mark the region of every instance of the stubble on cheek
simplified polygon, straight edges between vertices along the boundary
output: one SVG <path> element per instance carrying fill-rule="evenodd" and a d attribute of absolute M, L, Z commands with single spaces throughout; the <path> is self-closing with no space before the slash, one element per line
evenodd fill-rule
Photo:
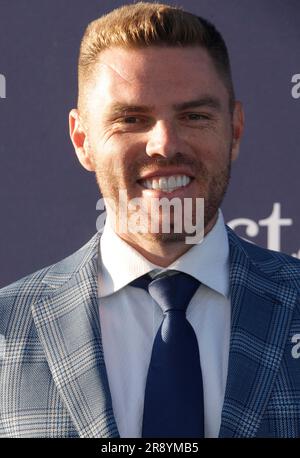
<path fill-rule="evenodd" d="M 119 189 L 121 188 L 123 180 L 122 178 L 121 167 L 113 161 L 106 163 L 98 160 L 96 163 L 95 173 L 97 182 L 100 192 L 104 198 L 114 199 L 114 200 L 118 199 Z"/>

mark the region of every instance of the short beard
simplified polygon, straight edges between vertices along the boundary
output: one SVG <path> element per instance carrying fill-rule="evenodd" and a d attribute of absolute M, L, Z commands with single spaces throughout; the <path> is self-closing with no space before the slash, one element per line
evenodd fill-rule
<path fill-rule="evenodd" d="M 195 180 L 207 184 L 206 195 L 198 196 L 204 198 L 204 231 L 214 220 L 226 193 L 230 179 L 231 169 L 231 153 L 229 153 L 227 161 L 223 168 L 212 176 L 210 176 L 208 171 L 204 164 L 198 164 L 196 170 L 193 162 L 181 159 L 169 161 L 168 165 L 176 165 L 180 166 L 187 163 L 191 168 L 195 170 Z M 107 197 L 112 198 L 115 203 L 117 211 L 119 211 L 118 205 L 119 193 L 120 188 L 118 186 L 120 175 L 114 167 L 110 170 L 102 168 L 100 164 L 97 164 L 96 171 L 96 180 L 103 197 Z M 180 232 L 174 232 L 174 225 L 170 224 L 170 232 L 167 233 L 162 231 L 157 232 L 141 232 L 136 234 L 136 238 L 138 238 L 163 244 L 170 244 L 185 241 L 187 236 L 193 237 L 196 233 L 188 233 L 183 230 Z M 124 181 L 130 183 L 134 184 L 135 177 L 138 176 L 142 169 L 145 165 L 145 161 L 136 161 Z M 166 162 L 160 160 L 156 161 L 152 159 L 150 164 Z M 193 210 L 193 225 L 197 223 L 195 213 Z"/>

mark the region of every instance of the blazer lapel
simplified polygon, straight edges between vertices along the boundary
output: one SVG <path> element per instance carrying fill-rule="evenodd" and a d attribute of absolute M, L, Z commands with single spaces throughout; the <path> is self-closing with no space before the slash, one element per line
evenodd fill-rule
<path fill-rule="evenodd" d="M 31 307 L 38 334 L 42 343 L 54 381 L 76 427 L 80 437 L 115 437 L 119 436 L 113 413 L 112 405 L 102 347 L 98 308 L 97 279 L 97 259 L 99 243 L 99 233 L 86 246 L 54 267 L 47 276 L 45 282 L 55 288 L 54 293 Z"/>
<path fill-rule="evenodd" d="M 278 281 L 274 281 L 270 275 L 266 274 L 258 268 L 259 262 L 253 263 L 250 256 L 246 252 L 239 239 L 234 233 L 229 230 L 230 254 L 230 276 L 232 315 L 231 320 L 231 331 L 228 374 L 219 437 L 254 437 L 258 429 L 273 386 L 274 381 L 282 358 L 288 335 L 289 327 L 297 297 L 297 291 L 290 287 Z"/>

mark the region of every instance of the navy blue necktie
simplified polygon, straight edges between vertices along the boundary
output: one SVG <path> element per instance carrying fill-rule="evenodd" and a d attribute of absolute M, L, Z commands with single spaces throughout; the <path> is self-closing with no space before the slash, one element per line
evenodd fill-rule
<path fill-rule="evenodd" d="M 151 281 L 149 274 L 130 283 L 134 286 L 147 289 L 152 297 L 162 308 L 164 315 L 163 321 L 157 333 L 154 341 L 146 383 L 142 432 L 142 437 L 180 437 L 185 438 L 204 437 L 204 421 L 203 388 L 199 351 L 196 335 L 192 327 L 186 318 L 186 309 L 200 282 L 189 275 L 180 272 L 173 275 L 165 275 Z"/>

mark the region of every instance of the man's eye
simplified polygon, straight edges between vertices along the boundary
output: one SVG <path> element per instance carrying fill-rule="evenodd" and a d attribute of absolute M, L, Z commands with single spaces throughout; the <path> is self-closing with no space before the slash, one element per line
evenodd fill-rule
<path fill-rule="evenodd" d="M 184 116 L 190 120 L 196 121 L 199 120 L 207 120 L 210 118 L 206 115 L 197 113 L 188 113 Z"/>
<path fill-rule="evenodd" d="M 123 118 L 123 122 L 127 124 L 135 124 L 141 121 L 138 117 L 134 116 L 128 116 Z"/>

